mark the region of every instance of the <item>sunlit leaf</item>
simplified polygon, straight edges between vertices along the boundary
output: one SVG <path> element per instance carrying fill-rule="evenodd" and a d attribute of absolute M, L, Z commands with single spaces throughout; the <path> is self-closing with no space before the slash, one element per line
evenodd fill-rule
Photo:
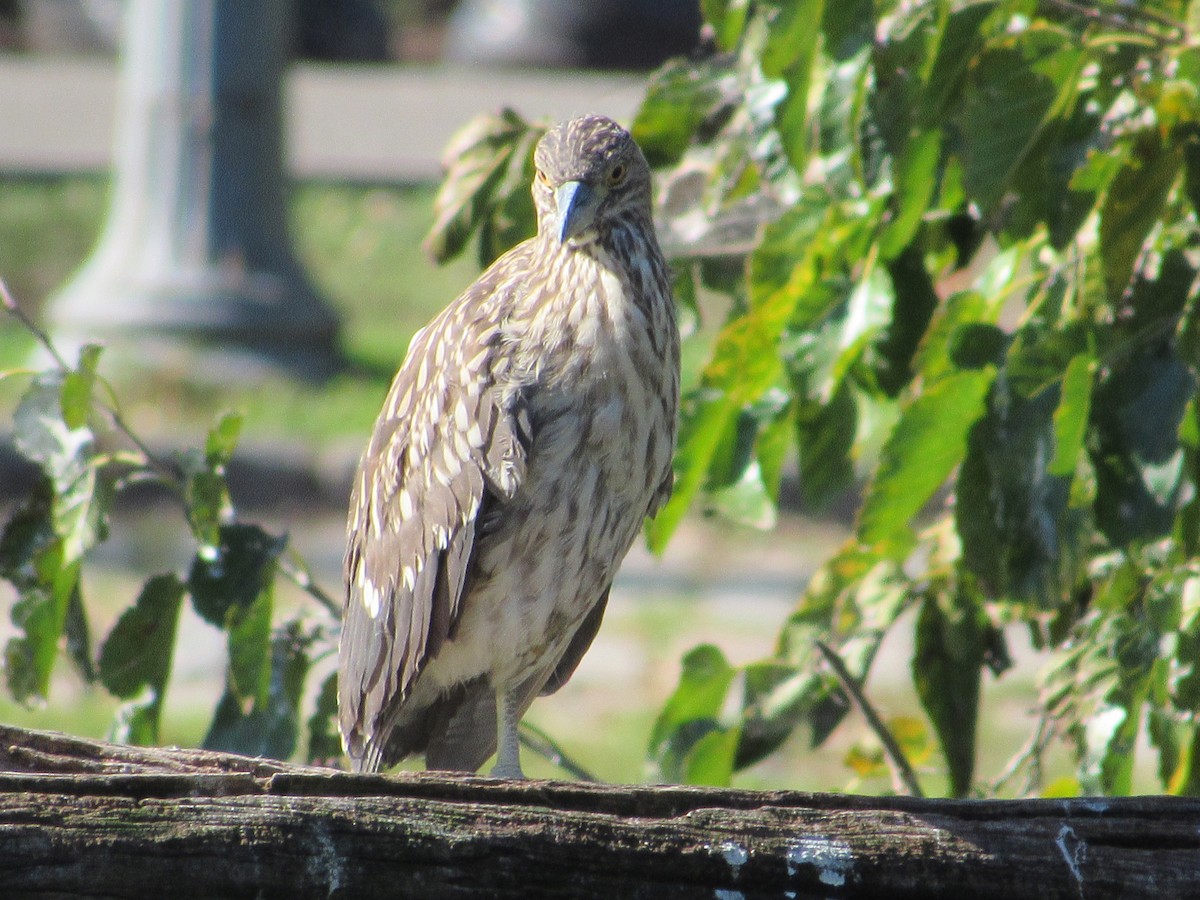
<path fill-rule="evenodd" d="M 701 0 L 701 11 L 705 21 L 712 26 L 719 46 L 726 51 L 735 48 L 742 35 L 750 5 L 749 0 Z"/>
<path fill-rule="evenodd" d="M 727 729 L 719 721 L 720 713 L 736 672 L 719 649 L 711 645 L 702 645 L 691 650 L 683 659 L 679 683 L 660 713 L 651 734 L 649 756 L 655 763 L 662 778 L 669 781 L 682 781 L 686 780 L 689 755 L 705 737 L 715 732 L 719 733 Z M 706 745 L 719 761 L 722 751 L 729 750 L 728 760 L 731 768 L 736 744 L 730 749 L 721 738 L 715 738 L 715 744 Z"/>
<path fill-rule="evenodd" d="M 826 0 L 789 0 L 779 5 L 780 15 L 774 23 L 762 55 L 763 72 L 769 78 L 781 77 L 787 85 L 787 95 L 776 109 L 775 120 L 782 145 L 792 167 L 797 171 L 804 171 L 811 137 L 808 115 L 809 97 L 820 31 L 813 24 L 820 21 L 825 12 Z"/>
<path fill-rule="evenodd" d="M 819 405 L 806 405 L 797 417 L 797 430 L 801 487 L 806 501 L 817 509 L 823 508 L 839 496 L 854 482 L 855 472 L 852 454 L 858 423 L 857 409 L 853 390 L 847 382 L 842 381 L 827 404 Z"/>
<path fill-rule="evenodd" d="M 1095 363 L 1090 354 L 1079 354 L 1072 359 L 1064 373 L 1060 400 L 1053 419 L 1054 431 L 1054 454 L 1047 468 L 1048 475 L 1070 477 L 1075 473 L 1078 457 L 1082 450 L 1089 419 L 1093 374 Z"/>
<path fill-rule="evenodd" d="M 206 439 L 205 454 L 209 467 L 215 467 L 227 464 L 236 448 L 242 429 L 244 417 L 240 412 L 229 412 L 224 414 L 210 430 Z"/>
<path fill-rule="evenodd" d="M 77 368 L 64 374 L 60 398 L 64 422 L 68 429 L 78 429 L 87 426 L 92 408 L 92 397 L 101 347 L 94 344 L 85 344 L 80 350 Z"/>
<path fill-rule="evenodd" d="M 739 80 L 735 70 L 736 61 L 730 53 L 699 62 L 676 60 L 667 64 L 651 78 L 641 105 L 632 123 L 631 130 L 651 165 L 657 167 L 677 163 L 696 134 L 708 120 L 736 103 L 739 89 Z"/>
<path fill-rule="evenodd" d="M 738 407 L 726 396 L 717 392 L 703 392 L 693 400 L 694 406 L 686 412 L 679 437 L 679 447 L 674 460 L 675 481 L 671 498 L 651 521 L 647 522 L 647 540 L 652 551 L 661 552 L 705 483 L 710 466 L 723 438 L 738 412 Z"/>
<path fill-rule="evenodd" d="M 868 487 L 858 525 L 859 540 L 885 554 L 910 546 L 912 537 L 908 524 L 939 487 L 943 485 L 965 453 L 967 432 L 983 412 L 985 395 L 992 379 L 992 372 L 985 369 L 954 374 L 929 387 L 907 407 L 884 447 L 879 468 Z"/>
<path fill-rule="evenodd" d="M 898 162 L 899 168 L 892 205 L 894 214 L 879 238 L 880 254 L 886 260 L 891 260 L 898 256 L 912 240 L 928 208 L 936 183 L 936 168 L 940 160 L 942 136 L 940 130 L 931 129 L 919 133 L 909 140 L 904 157 Z"/>
<path fill-rule="evenodd" d="M 462 252 L 472 235 L 491 212 L 493 193 L 502 180 L 516 147 L 523 146 L 522 141 L 533 127 L 509 108 L 496 115 L 478 117 L 457 133 L 452 139 L 443 156 L 447 174 L 434 201 L 435 221 L 424 243 L 425 250 L 438 262 L 453 258 Z"/>

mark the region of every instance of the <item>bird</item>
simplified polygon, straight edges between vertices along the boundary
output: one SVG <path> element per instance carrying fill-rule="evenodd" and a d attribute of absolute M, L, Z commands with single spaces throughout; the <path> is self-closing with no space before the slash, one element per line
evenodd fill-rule
<path fill-rule="evenodd" d="M 370 773 L 423 753 L 427 769 L 475 772 L 495 753 L 494 777 L 522 778 L 518 724 L 536 697 L 553 693 L 570 678 L 598 632 L 616 571 L 647 519 L 658 513 L 671 494 L 680 379 L 680 346 L 670 274 L 652 223 L 651 169 L 631 133 L 606 116 L 586 115 L 548 129 L 535 147 L 533 190 L 537 234 L 502 255 L 412 339 L 372 431 L 352 484 L 344 565 L 346 587 L 339 647 L 339 728 L 353 771 Z"/>

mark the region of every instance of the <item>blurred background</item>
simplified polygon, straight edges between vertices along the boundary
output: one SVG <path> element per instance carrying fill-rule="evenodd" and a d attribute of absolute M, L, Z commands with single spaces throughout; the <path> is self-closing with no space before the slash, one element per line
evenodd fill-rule
<path fill-rule="evenodd" d="M 286 15 L 280 76 L 282 230 L 273 251 L 330 319 L 286 343 L 299 352 L 308 341 L 329 359 L 315 370 L 295 370 L 273 347 L 268 364 L 256 365 L 254 352 L 222 355 L 239 335 L 221 332 L 214 353 L 164 354 L 149 371 L 116 354 L 100 368 L 113 384 L 129 424 L 154 448 L 200 446 L 211 423 L 227 408 L 246 413 L 244 437 L 229 472 L 239 514 L 289 536 L 328 593 L 339 595 L 344 515 L 350 476 L 391 377 L 413 332 L 478 274 L 471 256 L 435 268 L 419 247 L 432 222 L 440 155 L 454 132 L 474 116 L 510 106 L 527 118 L 556 120 L 595 111 L 629 122 L 653 67 L 696 46 L 700 32 L 699 0 L 298 0 L 267 5 Z M 555 697 L 535 703 L 529 717 L 605 781 L 640 781 L 652 721 L 677 682 L 681 656 L 697 643 L 717 642 L 735 665 L 769 654 L 779 625 L 811 574 L 848 533 L 852 496 L 819 519 L 805 515 L 785 496 L 783 514 L 769 531 L 738 528 L 695 514 L 658 560 L 637 546 L 619 575 L 604 627 L 572 682 Z M 155 134 L 122 135 L 117 109 L 137 90 L 122 82 L 121 51 L 130 41 L 123 0 L 0 0 L 0 272 L 21 307 L 71 343 L 81 330 L 65 291 L 124 203 L 112 176 L 131 140 L 154 143 Z M 102 636 L 148 573 L 184 567 L 190 554 L 188 529 L 175 507 L 148 490 L 123 503 L 111 540 L 100 547 L 85 591 L 101 613 L 92 629 Z M 221 690 L 224 644 L 220 633 L 186 611 L 162 724 L 167 743 L 198 744 Z M 886 782 L 857 784 L 843 759 L 869 737 L 852 717 L 818 755 L 795 745 L 738 779 L 746 787 L 886 789 Z M 116 701 L 60 666 L 46 709 L 24 710 L 0 692 L 0 720 L 97 736 L 106 734 Z M 908 674 L 911 629 L 896 628 L 867 689 L 887 716 L 919 715 Z M 1028 666 L 984 691 L 1001 693 L 1012 714 L 989 720 L 982 744 L 998 761 L 1015 750 L 1024 733 L 1031 678 Z M 11 378 L 0 381 L 0 502 L 6 510 L 26 494 L 33 475 L 7 437 L 21 385 Z M 0 368 L 12 371 L 37 356 L 26 330 L 0 319 Z M 703 360 L 711 333 L 703 320 L 685 350 L 685 384 Z M 118 310 L 91 302 L 87 321 L 122 344 Z M 0 641 L 10 635 L 8 586 L 0 584 Z M 282 609 L 311 602 L 299 590 L 282 592 Z M 148 333 L 135 329 L 133 357 Z M 194 212 L 203 202 L 193 195 L 182 206 Z M 228 268 L 229 259 L 206 259 L 205 265 Z M 529 761 L 531 775 L 554 771 Z M 188 190 L 167 175 L 168 191 Z"/>

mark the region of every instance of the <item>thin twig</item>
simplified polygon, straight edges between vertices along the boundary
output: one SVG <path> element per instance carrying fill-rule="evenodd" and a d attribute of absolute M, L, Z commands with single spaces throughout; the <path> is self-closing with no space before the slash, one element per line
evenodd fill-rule
<path fill-rule="evenodd" d="M 1117 7 L 1106 3 L 1091 5 L 1073 0 L 1042 0 L 1045 4 L 1092 22 L 1134 33 L 1163 45 L 1181 41 L 1186 37 L 1186 29 L 1183 24 L 1160 14 L 1133 5 Z M 1174 33 L 1169 35 L 1142 23 L 1147 22 Z M 1133 21 L 1141 18 L 1143 22 Z"/>
<path fill-rule="evenodd" d="M 1027 769 L 1026 781 L 1020 792 L 1021 797 L 1027 795 L 1041 784 L 1041 760 L 1053 733 L 1048 718 L 1044 715 L 1039 718 L 1036 728 L 1027 741 L 991 783 L 989 789 L 989 796 L 998 796 L 999 792 L 1023 769 Z"/>
<path fill-rule="evenodd" d="M 115 404 L 96 397 L 93 402 L 109 416 L 114 427 L 126 437 L 143 456 L 146 464 L 162 473 L 175 485 L 181 488 L 181 474 L 177 468 L 159 458 L 138 436 L 127 423 Z M 16 302 L 3 279 L 0 277 L 0 301 L 6 310 L 18 320 L 51 357 L 61 372 L 65 374 L 74 370 L 62 355 L 47 332 L 38 325 Z M 114 395 L 112 389 L 104 379 L 100 378 L 110 395 Z"/>
<path fill-rule="evenodd" d="M 335 599 L 316 583 L 306 562 L 295 552 L 290 550 L 279 559 L 279 570 L 289 579 L 319 603 L 338 621 L 341 617 L 341 603 Z"/>
<path fill-rule="evenodd" d="M 69 371 L 70 367 L 53 343 L 49 336 L 16 302 L 9 290 L 4 280 L 0 277 L 0 299 L 5 309 L 19 321 L 50 354 L 60 369 L 64 371 Z"/>
<path fill-rule="evenodd" d="M 521 744 L 578 780 L 589 782 L 600 782 L 599 778 L 569 757 L 557 743 L 542 730 L 527 722 L 521 722 L 519 734 Z"/>
<path fill-rule="evenodd" d="M 881 742 L 893 776 L 893 784 L 897 792 L 904 790 L 913 797 L 924 797 L 918 780 L 902 749 L 880 716 L 867 699 L 860 686 L 836 652 L 820 640 L 814 642 L 843 689 Z"/>

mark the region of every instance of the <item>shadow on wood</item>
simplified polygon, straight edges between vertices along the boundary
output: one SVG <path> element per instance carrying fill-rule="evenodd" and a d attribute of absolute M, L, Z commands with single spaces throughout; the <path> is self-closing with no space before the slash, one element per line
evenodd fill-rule
<path fill-rule="evenodd" d="M 1001 801 L 926 800 L 662 786 L 612 786 L 418 774 L 367 776 L 202 751 L 136 748 L 0 726 L 0 867 L 5 897 L 157 897 L 169 884 L 172 897 L 664 898 L 1006 898 L 1200 897 L 1200 800 L 1164 797 Z"/>

